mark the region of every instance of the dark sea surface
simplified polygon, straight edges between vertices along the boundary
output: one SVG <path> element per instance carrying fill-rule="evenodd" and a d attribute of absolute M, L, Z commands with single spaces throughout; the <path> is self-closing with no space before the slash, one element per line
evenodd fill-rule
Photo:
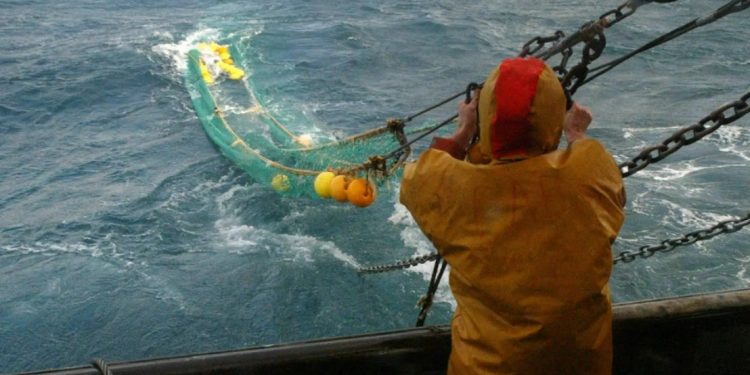
<path fill-rule="evenodd" d="M 463 89 L 469 81 L 480 81 L 502 58 L 514 56 L 528 39 L 560 29 L 569 33 L 619 4 L 613 1 L 366 1 L 223 1 L 216 4 L 194 1 L 0 1 L 0 370 L 4 373 L 83 364 L 95 357 L 121 361 L 413 327 L 417 312 L 414 305 L 425 289 L 431 265 L 386 274 L 359 276 L 357 267 L 390 262 L 434 251 L 397 199 L 398 181 L 383 191 L 374 206 L 365 210 L 318 200 L 285 197 L 254 181 L 217 151 L 205 134 L 194 113 L 184 81 L 186 52 L 202 40 L 242 41 L 243 53 L 251 59 L 254 88 L 294 130 L 348 135 L 382 125 L 387 118 L 409 115 Z M 601 140 L 620 162 L 745 93 L 750 86 L 750 10 L 726 18 L 641 55 L 578 90 L 575 99 L 593 109 L 595 119 L 589 134 Z M 746 117 L 627 179 L 627 221 L 613 251 L 632 250 L 746 214 L 750 208 L 750 120 Z M 616 302 L 748 287 L 750 280 L 750 229 L 616 267 L 610 284 Z M 689 0 L 649 5 L 607 31 L 608 45 L 599 62 L 608 61 L 683 23 L 720 7 L 724 1 Z M 427 323 L 449 323 L 453 307 L 448 285 L 443 285 Z M 455 103 L 421 117 L 420 122 L 439 121 L 455 112 Z"/>

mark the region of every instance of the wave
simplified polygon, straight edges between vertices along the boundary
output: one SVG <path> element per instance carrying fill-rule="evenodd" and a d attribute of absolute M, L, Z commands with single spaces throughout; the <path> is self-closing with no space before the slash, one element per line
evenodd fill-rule
<path fill-rule="evenodd" d="M 214 227 L 223 242 L 222 247 L 227 248 L 229 252 L 240 255 L 264 252 L 273 254 L 274 258 L 296 262 L 313 263 L 323 254 L 330 256 L 352 268 L 357 269 L 360 265 L 353 256 L 344 251 L 330 241 L 321 240 L 311 235 L 282 233 L 245 223 L 242 214 L 244 209 L 235 198 L 238 194 L 252 194 L 245 186 L 235 185 L 223 193 L 216 196 L 215 201 L 219 211 L 219 217 L 214 223 Z M 297 211 L 292 211 L 289 215 L 293 216 L 301 214 Z"/>

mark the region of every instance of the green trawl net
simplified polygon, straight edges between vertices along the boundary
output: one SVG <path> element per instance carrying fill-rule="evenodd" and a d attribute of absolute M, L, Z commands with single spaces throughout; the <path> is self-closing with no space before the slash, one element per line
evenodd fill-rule
<path fill-rule="evenodd" d="M 390 176 L 397 172 L 409 153 L 408 149 L 388 159 L 377 158 L 400 148 L 406 140 L 403 130 L 403 123 L 392 122 L 385 126 L 341 140 L 319 145 L 311 145 L 309 136 L 298 136 L 290 131 L 271 113 L 267 110 L 252 91 L 241 54 L 235 47 L 201 43 L 199 48 L 191 50 L 188 55 L 187 84 L 195 110 L 207 134 L 225 155 L 243 169 L 257 182 L 269 185 L 281 193 L 297 196 L 316 196 L 313 185 L 315 177 L 323 171 L 331 170 L 338 174 L 366 177 L 377 183 L 382 183 Z M 415 129 L 412 133 L 426 129 Z"/>

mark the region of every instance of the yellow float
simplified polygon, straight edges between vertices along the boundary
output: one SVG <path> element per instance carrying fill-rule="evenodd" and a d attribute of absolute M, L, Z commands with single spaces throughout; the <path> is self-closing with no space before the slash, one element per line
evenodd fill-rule
<path fill-rule="evenodd" d="M 245 75 L 244 71 L 231 64 L 229 64 L 223 61 L 218 61 L 217 66 L 228 75 L 229 78 L 233 80 L 239 80 Z"/>
<path fill-rule="evenodd" d="M 314 182 L 314 188 L 317 195 L 322 198 L 331 198 L 331 183 L 336 174 L 329 172 L 321 172 L 316 178 Z"/>
<path fill-rule="evenodd" d="M 278 192 L 285 192 L 289 190 L 290 188 L 290 184 L 288 176 L 287 176 L 283 174 L 279 174 L 275 176 L 274 176 L 271 183 L 272 188 Z"/>
<path fill-rule="evenodd" d="M 210 57 L 208 63 L 216 66 L 232 80 L 239 80 L 245 76 L 245 72 L 234 64 L 228 45 L 220 45 L 215 42 L 206 43 L 202 42 L 198 44 L 198 49 L 201 50 L 203 55 Z M 201 59 L 201 72 L 206 83 L 210 84 L 214 83 L 214 79 L 209 70 L 206 66 L 205 62 Z"/>

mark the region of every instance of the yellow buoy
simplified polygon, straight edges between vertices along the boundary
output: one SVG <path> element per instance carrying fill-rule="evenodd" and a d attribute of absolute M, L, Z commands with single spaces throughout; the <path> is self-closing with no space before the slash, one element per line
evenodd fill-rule
<path fill-rule="evenodd" d="M 349 184 L 350 178 L 345 175 L 339 175 L 332 178 L 330 185 L 330 189 L 331 197 L 340 202 L 346 202 L 348 199 L 346 191 Z"/>
<path fill-rule="evenodd" d="M 215 51 L 220 55 L 229 55 L 228 45 L 218 45 L 218 47 Z"/>
<path fill-rule="evenodd" d="M 331 198 L 331 182 L 335 175 L 334 173 L 330 172 L 321 172 L 316 178 L 314 182 L 314 187 L 315 191 L 319 197 L 324 198 Z"/>
<path fill-rule="evenodd" d="M 233 60 L 229 52 L 224 52 L 226 53 L 220 53 L 219 56 L 223 62 L 227 63 L 228 64 L 233 64 Z"/>
<path fill-rule="evenodd" d="M 278 192 L 285 192 L 289 190 L 290 188 L 290 184 L 288 176 L 287 176 L 283 174 L 279 174 L 275 176 L 274 176 L 271 183 L 272 188 Z"/>
<path fill-rule="evenodd" d="M 237 80 L 241 79 L 244 75 L 245 74 L 243 70 L 238 68 L 234 65 L 228 64 L 222 61 L 217 62 L 217 64 L 222 70 L 228 74 L 229 78 L 233 80 Z"/>

